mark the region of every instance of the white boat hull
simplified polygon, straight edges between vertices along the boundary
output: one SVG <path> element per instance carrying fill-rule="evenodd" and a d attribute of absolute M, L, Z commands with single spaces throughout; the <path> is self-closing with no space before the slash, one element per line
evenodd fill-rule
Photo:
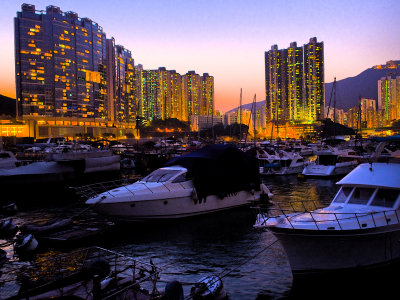
<path fill-rule="evenodd" d="M 311 234 L 309 230 L 298 230 L 278 228 L 269 228 L 280 241 L 284 248 L 289 260 L 293 274 L 299 274 L 316 273 L 360 268 L 368 268 L 387 264 L 400 259 L 400 224 L 396 224 L 383 227 L 379 227 L 368 229 L 333 231 L 321 231 L 315 230 Z"/>
<path fill-rule="evenodd" d="M 323 165 L 311 164 L 305 167 L 302 173 L 303 175 L 313 177 L 330 177 L 334 176 L 343 175 L 350 173 L 358 164 L 357 162 L 353 162 L 351 163 L 339 163 L 335 165 L 327 165 L 329 166 Z"/>
<path fill-rule="evenodd" d="M 207 196 L 205 200 L 200 201 L 192 196 L 192 190 L 185 190 L 181 193 L 170 198 L 143 200 L 129 200 L 129 195 L 117 202 L 105 202 L 93 203 L 94 209 L 101 214 L 108 216 L 114 220 L 123 221 L 139 221 L 159 219 L 176 219 L 217 212 L 225 210 L 249 205 L 254 201 L 259 200 L 259 192 L 253 195 L 250 192 L 242 191 L 226 197 L 222 199 L 214 195 Z"/>

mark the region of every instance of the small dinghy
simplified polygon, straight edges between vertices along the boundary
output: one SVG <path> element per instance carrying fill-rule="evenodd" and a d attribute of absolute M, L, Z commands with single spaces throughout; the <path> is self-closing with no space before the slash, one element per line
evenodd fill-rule
<path fill-rule="evenodd" d="M 212 274 L 204 277 L 199 280 L 191 289 L 191 295 L 194 300 L 217 300 L 228 299 L 228 295 L 223 287 L 223 283 L 220 277 Z"/>
<path fill-rule="evenodd" d="M 18 226 L 14 223 L 12 219 L 8 219 L 0 221 L 0 237 L 13 237 L 16 233 L 18 230 Z"/>
<path fill-rule="evenodd" d="M 32 233 L 27 235 L 24 235 L 17 237 L 16 242 L 14 246 L 15 251 L 19 254 L 22 255 L 26 255 L 31 253 L 36 250 L 38 246 L 38 242 Z"/>
<path fill-rule="evenodd" d="M 25 224 L 21 227 L 21 231 L 28 233 L 33 233 L 37 236 L 40 236 L 45 234 L 63 229 L 69 226 L 73 223 L 72 219 L 67 218 L 69 219 L 59 219 L 49 220 L 48 222 L 41 224 L 34 223 L 32 224 Z"/>

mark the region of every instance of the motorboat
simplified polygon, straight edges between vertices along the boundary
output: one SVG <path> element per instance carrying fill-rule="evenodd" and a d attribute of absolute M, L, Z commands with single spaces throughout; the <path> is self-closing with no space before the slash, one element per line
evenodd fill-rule
<path fill-rule="evenodd" d="M 328 207 L 320 208 L 315 207 L 307 201 L 292 203 L 286 207 L 277 204 L 266 213 L 260 213 L 257 217 L 255 227 L 267 229 L 277 237 L 283 246 L 288 257 L 293 274 L 297 275 L 368 268 L 385 265 L 400 260 L 400 163 L 377 163 L 363 163 L 337 183 L 341 187 Z"/>
<path fill-rule="evenodd" d="M 292 151 L 297 153 L 301 155 L 302 157 L 311 156 L 313 155 L 313 149 L 311 147 L 304 145 L 300 144 L 296 144 L 292 146 Z"/>
<path fill-rule="evenodd" d="M 191 153 L 174 158 L 165 166 L 154 171 L 142 179 L 132 184 L 117 187 L 94 195 L 85 202 L 99 213 L 117 221 L 139 221 L 159 219 L 175 219 L 223 211 L 229 209 L 245 206 L 250 206 L 254 201 L 258 201 L 261 195 L 267 194 L 268 198 L 273 197 L 267 187 L 261 183 L 258 171 L 257 160 L 231 145 L 218 144 L 205 147 Z"/>
<path fill-rule="evenodd" d="M 360 156 L 352 149 L 339 149 L 326 145 L 324 149 L 316 151 L 317 158 L 315 162 L 311 163 L 304 167 L 302 174 L 306 177 L 330 177 L 349 174 L 348 173 L 356 167 L 359 163 Z"/>
<path fill-rule="evenodd" d="M 43 255 L 33 263 L 25 264 L 23 268 L 12 268 L 12 272 L 2 273 L 2 282 L 8 283 L 8 287 L 2 284 L 0 292 L 2 299 L 19 299 L 23 298 L 36 299 L 107 299 L 111 298 L 132 299 L 160 299 L 156 286 L 161 270 L 152 263 L 145 263 L 125 255 L 98 247 L 82 248 L 66 253 L 60 252 L 50 255 Z M 28 243 L 31 238 L 26 237 L 23 242 Z M 22 284 L 20 278 L 25 278 Z M 32 260 L 32 256 L 27 256 L 30 260 Z M 2 255 L 0 251 L 0 260 Z"/>
<path fill-rule="evenodd" d="M 110 150 L 98 150 L 90 148 L 84 148 L 84 147 L 77 150 L 71 150 L 64 152 L 52 152 L 47 155 L 46 161 L 53 161 L 65 166 L 69 166 L 73 167 L 77 171 L 86 174 L 92 173 L 112 171 L 120 171 L 120 156 L 115 154 Z"/>
<path fill-rule="evenodd" d="M 288 152 L 281 150 L 277 153 L 272 161 L 260 166 L 260 175 L 285 175 L 296 174 L 301 173 L 306 165 L 306 162 L 302 156 L 296 152 Z"/>
<path fill-rule="evenodd" d="M 14 154 L 10 151 L 0 150 L 0 169 L 7 169 L 16 168 L 18 163 L 18 161 Z"/>

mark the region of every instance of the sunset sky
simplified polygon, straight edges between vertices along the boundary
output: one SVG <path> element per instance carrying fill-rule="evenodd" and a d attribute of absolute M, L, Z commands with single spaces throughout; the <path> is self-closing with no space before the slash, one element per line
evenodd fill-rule
<path fill-rule="evenodd" d="M 325 82 L 332 82 L 335 76 L 338 80 L 356 75 L 373 65 L 382 64 L 389 60 L 400 60 L 400 2 L 396 0 L 339 0 L 335 1 L 307 0 L 303 1 L 265 0 L 238 1 L 234 0 L 127 0 L 120 1 L 99 0 L 27 0 L 26 3 L 34 4 L 37 10 L 45 10 L 47 5 L 55 5 L 60 7 L 62 11 L 74 11 L 81 17 L 88 17 L 102 26 L 108 37 L 114 37 L 116 42 L 131 50 L 136 64 L 142 64 L 145 69 L 156 69 L 162 66 L 183 74 L 190 70 L 195 70 L 198 74 L 207 73 L 215 77 L 215 109 L 225 112 L 239 105 L 240 88 L 243 88 L 243 103 L 250 103 L 256 93 L 257 101 L 265 100 L 264 73 L 264 52 L 270 50 L 272 44 L 277 44 L 280 49 L 289 47 L 290 42 L 296 41 L 299 46 L 308 43 L 310 37 L 317 37 L 318 41 L 323 41 L 325 49 Z M 14 30 L 13 19 L 21 8 L 22 2 L 11 0 L 0 0 L 1 9 L 0 14 L 0 94 L 15 98 L 14 49 Z"/>

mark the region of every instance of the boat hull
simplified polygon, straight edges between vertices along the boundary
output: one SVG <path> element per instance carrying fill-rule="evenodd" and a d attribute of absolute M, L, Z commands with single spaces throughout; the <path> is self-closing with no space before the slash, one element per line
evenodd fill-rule
<path fill-rule="evenodd" d="M 331 231 L 327 230 L 307 230 L 270 227 L 269 229 L 280 241 L 287 255 L 294 275 L 333 272 L 380 266 L 400 260 L 400 223 L 388 226 L 371 228 L 367 229 Z"/>
<path fill-rule="evenodd" d="M 116 221 L 135 221 L 158 220 L 176 219 L 218 212 L 244 206 L 250 206 L 252 202 L 259 200 L 259 195 L 253 195 L 249 192 L 243 191 L 238 192 L 222 199 L 214 195 L 207 196 L 205 200 L 200 201 L 192 196 L 192 193 L 168 198 L 138 201 L 133 199 L 129 201 L 129 197 L 120 199 L 118 202 L 93 203 L 93 207 L 97 212 L 110 218 Z"/>
<path fill-rule="evenodd" d="M 334 166 L 316 165 L 315 164 L 306 166 L 303 171 L 302 174 L 307 177 L 331 177 L 343 175 L 350 173 L 357 165 L 357 163 L 354 163 L 350 164 L 339 165 Z"/>

